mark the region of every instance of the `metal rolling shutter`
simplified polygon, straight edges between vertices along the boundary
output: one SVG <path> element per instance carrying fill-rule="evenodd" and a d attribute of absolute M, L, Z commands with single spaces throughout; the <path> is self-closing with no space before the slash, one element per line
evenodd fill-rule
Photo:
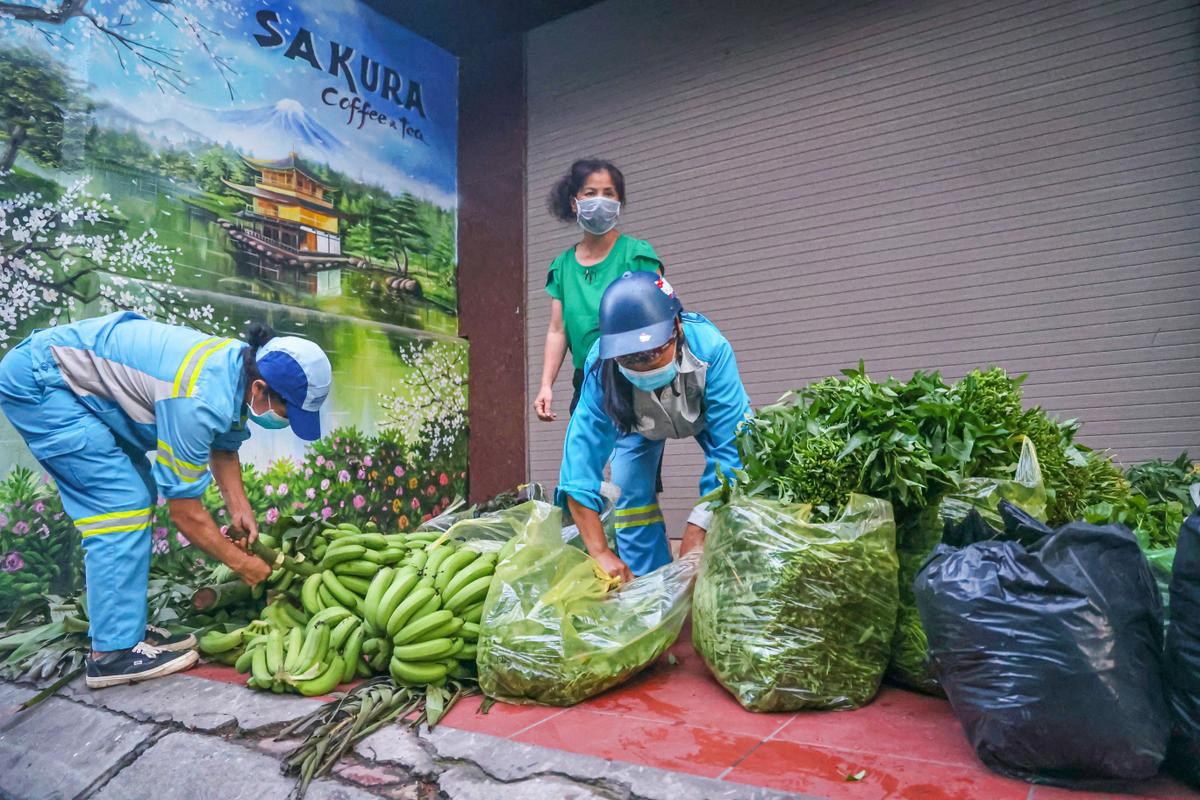
<path fill-rule="evenodd" d="M 654 243 L 686 305 L 709 316 L 732 340 L 754 405 L 863 359 L 873 374 L 906 377 L 915 369 L 939 369 L 950 379 L 989 362 L 1029 375 L 1026 399 L 1083 422 L 1085 443 L 1113 449 L 1125 463 L 1200 448 L 1200 128 L 1200 6 L 1189 0 L 1154 2 L 867 2 L 743 3 L 609 1 L 535 30 L 528 35 L 528 256 L 530 400 L 537 390 L 549 301 L 542 290 L 548 261 L 576 239 L 576 230 L 549 219 L 543 202 L 550 185 L 575 157 L 596 154 L 611 158 L 625 170 L 631 199 L 621 230 Z M 703 461 L 694 442 L 674 442 L 667 452 L 664 502 L 678 536 Z M 560 421 L 547 426 L 529 414 L 530 475 L 555 484 L 570 390 L 565 369 L 557 392 Z"/>

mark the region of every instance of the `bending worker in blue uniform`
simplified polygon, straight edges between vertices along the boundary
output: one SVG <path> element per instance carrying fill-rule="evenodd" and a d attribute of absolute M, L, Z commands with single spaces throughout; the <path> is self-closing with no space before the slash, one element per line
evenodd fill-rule
<path fill-rule="evenodd" d="M 600 337 L 588 356 L 579 403 L 567 429 L 557 499 L 571 512 L 589 552 L 607 572 L 627 581 L 671 561 L 664 521 L 655 492 L 656 472 L 662 447 L 667 438 L 694 437 L 705 453 L 706 465 L 699 484 L 701 497 L 718 487 L 717 468 L 728 474 L 741 465 L 735 439 L 738 426 L 751 411 L 731 346 L 717 328 L 700 314 L 685 312 L 668 281 L 651 272 L 627 272 L 608 287 L 601 300 L 599 315 Z M 623 482 L 616 518 L 617 554 L 608 547 L 599 515 L 602 505 L 600 490 L 604 466 L 618 436 L 633 431 L 658 445 L 645 450 L 632 466 L 632 479 Z M 690 514 L 681 545 L 681 554 L 702 545 L 712 513 L 701 503 Z"/>
<path fill-rule="evenodd" d="M 299 337 L 277 337 L 267 326 L 252 326 L 245 342 L 204 334 L 188 328 L 157 323 L 127 311 L 35 332 L 0 360 L 0 408 L 57 484 L 65 510 L 82 534 L 92 654 L 87 661 L 86 685 L 96 688 L 156 678 L 187 668 L 197 661 L 194 635 L 176 635 L 147 624 L 147 591 L 153 511 L 158 495 L 166 497 L 172 522 L 196 547 L 231 567 L 251 586 L 267 578 L 272 568 L 226 539 L 200 500 L 214 478 L 234 525 L 257 537 L 257 523 L 243 486 L 237 449 L 248 436 L 247 419 L 269 429 L 290 427 L 303 440 L 320 438 L 318 411 L 330 389 L 331 367 L 318 345 Z"/>

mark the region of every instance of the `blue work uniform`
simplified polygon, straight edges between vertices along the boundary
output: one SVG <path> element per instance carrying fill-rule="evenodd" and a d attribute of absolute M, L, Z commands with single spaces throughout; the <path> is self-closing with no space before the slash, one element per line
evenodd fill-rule
<path fill-rule="evenodd" d="M 659 393 L 675 391 L 687 380 L 689 367 L 704 374 L 699 398 L 680 398 L 691 403 L 690 418 L 658 424 L 639 413 L 638 437 L 621 436 L 604 408 L 599 363 L 599 346 L 594 345 L 587 359 L 580 401 L 568 424 L 556 500 L 565 507 L 568 496 L 599 513 L 603 505 L 600 490 L 604 466 L 615 445 L 630 440 L 624 459 L 613 458 L 613 481 L 622 489 L 615 513 L 618 554 L 635 575 L 643 575 L 671 561 L 664 520 L 655 492 L 656 473 L 665 439 L 693 436 L 705 453 L 705 467 L 698 486 L 701 497 L 718 487 L 717 469 L 728 475 L 742 465 L 736 442 L 737 427 L 750 413 L 749 401 L 741 381 L 732 347 L 716 326 L 698 313 L 686 312 L 681 315 L 686 351 L 679 376 Z M 635 412 L 639 406 L 662 405 L 648 394 L 634 388 Z M 689 520 L 707 529 L 707 515 L 700 507 Z"/>
<path fill-rule="evenodd" d="M 0 408 L 57 484 L 65 510 L 81 533 L 85 557 L 86 586 L 93 650 L 106 651 L 130 648 L 143 639 L 146 625 L 146 598 L 154 506 L 159 495 L 169 499 L 201 497 L 212 479 L 208 466 L 211 450 L 235 451 L 249 435 L 242 409 L 246 386 L 242 367 L 243 342 L 148 320 L 134 313 L 122 312 L 35 332 L 0 360 Z"/>

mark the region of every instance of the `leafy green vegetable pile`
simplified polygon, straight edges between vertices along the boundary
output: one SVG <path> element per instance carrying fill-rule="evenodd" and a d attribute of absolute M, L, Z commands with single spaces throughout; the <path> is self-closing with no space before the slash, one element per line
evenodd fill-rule
<path fill-rule="evenodd" d="M 808 708 L 856 708 L 873 699 L 888 661 L 897 603 L 895 532 L 890 503 L 858 494 L 850 496 L 844 512 L 835 522 L 809 522 L 809 507 L 732 494 L 716 512 L 707 538 L 694 598 L 693 637 L 696 648 L 720 682 L 749 710 L 774 711 Z"/>
<path fill-rule="evenodd" d="M 1125 475 L 1131 492 L 1118 503 L 1106 502 L 1094 504 L 1085 510 L 1085 517 L 1093 523 L 1120 522 L 1134 530 L 1148 549 L 1171 548 L 1175 546 L 1183 520 L 1194 506 L 1189 490 L 1191 485 L 1200 482 L 1200 464 L 1193 465 L 1186 452 L 1169 462 L 1158 458 L 1129 468 Z"/>
<path fill-rule="evenodd" d="M 940 539 L 946 515 L 965 514 L 968 507 L 995 504 L 983 497 L 969 498 L 981 490 L 971 479 L 992 479 L 990 486 L 1005 484 L 1016 492 L 1023 480 L 1012 480 L 1026 440 L 1036 452 L 1041 474 L 1036 508 L 1026 508 L 1055 527 L 1077 519 L 1124 522 L 1137 530 L 1158 575 L 1170 575 L 1169 550 L 1188 505 L 1186 483 L 1198 478 L 1187 458 L 1135 467 L 1126 476 L 1107 455 L 1076 442 L 1079 423 L 1054 419 L 1042 407 L 1022 408 L 1022 376 L 1014 377 L 999 368 L 975 370 L 952 384 L 936 373 L 916 372 L 909 381 L 871 379 L 860 362 L 859 366 L 787 394 L 749 419 L 738 436 L 743 468 L 736 473 L 734 496 L 811 505 L 814 522 L 832 521 L 855 492 L 891 502 L 895 516 L 901 597 L 894 648 L 893 673 L 907 684 L 935 691 L 924 668 L 925 638 L 911 595 L 911 581 Z"/>
<path fill-rule="evenodd" d="M 534 501 L 548 513 L 539 513 L 515 538 L 510 554 L 503 554 L 484 607 L 477 657 L 479 685 L 488 696 L 511 702 L 570 706 L 624 681 L 656 660 L 676 639 L 690 609 L 690 590 L 699 559 L 696 555 L 677 560 L 614 591 L 615 584 L 584 551 L 563 541 L 560 510 Z"/>
<path fill-rule="evenodd" d="M 1075 422 L 1054 420 L 1040 407 L 1022 410 L 1021 377 L 1010 376 L 1000 368 L 973 371 L 955 384 L 948 384 L 936 373 L 917 372 L 907 383 L 891 377 L 879 382 L 869 378 L 861 362 L 857 369 L 845 370 L 841 378 L 828 378 L 785 395 L 777 403 L 762 409 L 744 426 L 739 441 L 743 465 L 737 481 L 745 494 L 814 505 L 814 519 L 829 519 L 841 509 L 852 491 L 887 500 L 894 505 L 903 547 L 918 513 L 968 477 L 1007 477 L 1020 456 L 1021 436 L 1029 437 L 1038 453 L 1049 499 L 1048 520 L 1053 526 L 1082 517 L 1085 508 L 1103 502 L 1120 503 L 1129 493 L 1128 482 L 1109 458 L 1074 441 L 1080 425 Z"/>

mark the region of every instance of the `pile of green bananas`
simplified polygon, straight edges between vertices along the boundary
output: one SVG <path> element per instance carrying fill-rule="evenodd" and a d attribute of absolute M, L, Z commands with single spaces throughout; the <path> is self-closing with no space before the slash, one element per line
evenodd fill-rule
<path fill-rule="evenodd" d="M 442 685 L 450 678 L 472 678 L 483 603 L 491 584 L 497 554 L 465 549 L 439 531 L 387 534 L 342 523 L 322 526 L 299 547 L 285 539 L 280 550 L 289 556 L 272 581 L 272 600 L 257 619 L 236 630 L 210 630 L 200 638 L 200 651 L 213 660 L 232 665 L 248 677 L 247 686 L 279 692 L 293 691 L 309 696 L 326 694 L 337 685 L 358 677 L 389 674 L 403 685 Z M 278 544 L 264 533 L 266 546 Z"/>
<path fill-rule="evenodd" d="M 457 545 L 441 533 L 409 534 L 410 540 L 425 541 L 426 545 L 414 547 L 401 565 L 380 570 L 370 582 L 362 603 L 364 620 L 371 637 L 364 645 L 373 669 L 386 670 L 401 685 L 441 685 L 449 677 L 469 677 L 474 664 L 484 601 L 490 587 L 496 561 L 496 553 L 482 553 Z"/>
<path fill-rule="evenodd" d="M 240 672 L 248 675 L 247 686 L 278 692 L 294 691 L 306 696 L 322 695 L 332 691 L 338 684 L 370 675 L 368 666 L 361 657 L 364 632 L 360 621 L 350 610 L 340 607 L 331 607 L 309 616 L 286 600 L 276 599 L 263 610 L 261 618 L 242 628 L 227 632 L 209 631 L 202 636 L 199 643 L 201 651 L 207 656 L 223 663 L 231 663 Z"/>

